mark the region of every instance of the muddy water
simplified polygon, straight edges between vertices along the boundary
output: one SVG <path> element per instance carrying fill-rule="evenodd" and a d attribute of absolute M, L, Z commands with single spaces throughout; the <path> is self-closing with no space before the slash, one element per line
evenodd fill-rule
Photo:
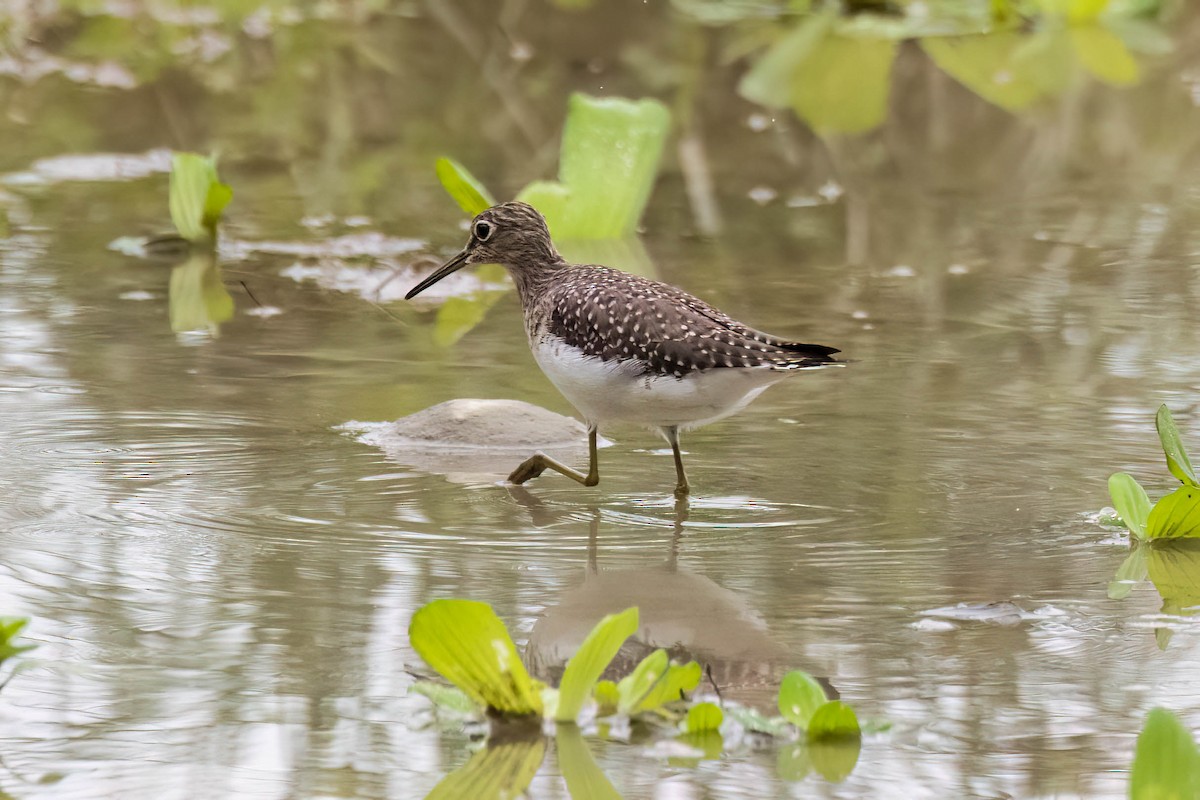
<path fill-rule="evenodd" d="M 1198 122 L 1190 71 L 1200 19 L 1176 18 L 1138 58 L 1137 83 L 1118 88 L 1082 71 L 1030 109 L 1004 110 L 953 81 L 911 40 L 897 49 L 886 119 L 865 134 L 816 136 L 789 111 L 766 112 L 734 91 L 747 65 L 718 57 L 739 26 L 703 27 L 686 8 L 513 11 L 496 31 L 484 3 L 272 21 L 182 15 L 136 24 L 122 16 L 21 18 L 43 44 L 22 49 L 22 73 L 1 75 L 0 238 L 0 613 L 32 616 L 30 664 L 0 694 L 1 788 L 16 798 L 421 797 L 469 756 L 467 733 L 406 692 L 421 664 L 406 642 L 407 620 L 427 600 L 458 595 L 493 603 L 537 667 L 551 673 L 586 629 L 607 610 L 640 605 L 644 646 L 674 646 L 703 658 L 735 696 L 770 706 L 773 683 L 789 667 L 823 675 L 862 716 L 891 726 L 867 737 L 857 768 L 844 783 L 782 780 L 774 749 L 745 748 L 691 769 L 644 744 L 588 739 L 595 760 L 625 797 L 1123 797 L 1135 734 L 1150 707 L 1164 704 L 1200 728 L 1200 630 L 1143 581 L 1123 600 L 1108 599 L 1108 584 L 1128 551 L 1126 538 L 1095 523 L 1110 472 L 1130 469 L 1158 496 L 1171 485 L 1152 428 L 1156 407 L 1170 403 L 1187 440 L 1200 449 Z M 673 504 L 671 455 L 649 433 L 613 429 L 595 490 L 548 475 L 517 492 L 485 474 L 387 454 L 338 428 L 349 421 L 389 421 L 452 398 L 512 398 L 571 414 L 528 356 L 514 295 L 485 288 L 470 324 L 451 331 L 437 304 L 394 301 L 418 274 L 461 243 L 460 216 L 432 179 L 432 160 L 449 152 L 470 165 L 502 196 L 550 173 L 567 91 L 659 95 L 686 105 L 690 152 L 670 151 L 642 236 L 656 273 L 765 330 L 839 346 L 854 364 L 776 386 L 742 414 L 684 439 L 694 496 L 686 510 Z M 233 303 L 227 320 L 186 318 L 187 275 L 107 249 L 113 239 L 167 228 L 165 160 L 156 147 L 221 151 L 223 177 L 235 187 L 216 281 Z M 688 198 L 697 136 L 713 183 L 704 214 Z M 530 787 L 533 798 L 567 795 L 552 757 Z"/>

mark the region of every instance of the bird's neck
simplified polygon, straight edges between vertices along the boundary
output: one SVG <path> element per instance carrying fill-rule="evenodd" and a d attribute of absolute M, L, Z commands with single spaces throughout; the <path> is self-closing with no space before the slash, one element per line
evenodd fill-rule
<path fill-rule="evenodd" d="M 515 285 L 523 307 L 528 308 L 535 303 L 536 299 L 555 278 L 556 273 L 568 266 L 567 262 L 555 254 L 555 260 L 549 260 L 524 263 L 518 266 L 510 265 L 505 266 Z"/>

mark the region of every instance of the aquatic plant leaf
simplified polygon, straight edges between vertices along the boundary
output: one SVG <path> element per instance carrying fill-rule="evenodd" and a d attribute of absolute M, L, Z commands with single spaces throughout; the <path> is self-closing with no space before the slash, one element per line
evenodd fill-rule
<path fill-rule="evenodd" d="M 636 632 L 639 624 L 638 608 L 633 607 L 616 614 L 607 615 L 592 629 L 578 650 L 567 663 L 559 687 L 558 707 L 554 718 L 558 721 L 575 721 L 584 703 L 591 695 L 594 686 L 626 640 Z"/>
<path fill-rule="evenodd" d="M 482 800 L 508 800 L 523 796 L 544 759 L 547 741 L 539 735 L 531 738 L 505 741 L 487 745 L 472 756 L 467 763 L 447 776 L 426 796 L 426 800 L 460 800 L 467 798 Z"/>
<path fill-rule="evenodd" d="M 578 727 L 573 724 L 558 724 L 555 730 L 555 741 L 559 768 L 568 789 L 568 794 L 571 800 L 620 800 L 621 796 L 596 763 Z"/>
<path fill-rule="evenodd" d="M 620 681 L 617 686 L 619 696 L 618 705 L 618 712 L 626 715 L 632 713 L 659 681 L 663 678 L 669 667 L 669 658 L 665 649 L 657 649 L 642 659 L 632 672 Z"/>
<path fill-rule="evenodd" d="M 1134 585 L 1146 579 L 1148 575 L 1147 554 L 1152 548 L 1135 542 L 1129 554 L 1122 562 L 1108 587 L 1107 594 L 1110 599 L 1118 600 L 1128 596 Z"/>
<path fill-rule="evenodd" d="M 841 782 L 853 772 L 861 752 L 861 738 L 843 738 L 834 740 L 809 741 L 808 754 L 814 768 L 826 780 L 834 783 Z"/>
<path fill-rule="evenodd" d="M 474 217 L 488 208 L 496 204 L 494 199 L 486 187 L 458 162 L 446 157 L 440 157 L 435 163 L 435 170 L 438 178 L 443 187 L 463 211 Z"/>
<path fill-rule="evenodd" d="M 804 18 L 785 36 L 773 45 L 742 79 L 738 86 L 738 92 L 746 99 L 769 107 L 782 108 L 791 105 L 794 84 L 797 72 L 812 50 L 830 31 L 837 17 L 836 13 L 828 12 Z"/>
<path fill-rule="evenodd" d="M 886 117 L 891 78 L 890 73 L 898 42 L 880 38 L 844 36 L 834 33 L 820 39 L 802 62 L 794 79 L 791 96 L 791 107 L 818 135 L 864 133 L 880 125 Z"/>
<path fill-rule="evenodd" d="M 1146 492 L 1130 474 L 1121 472 L 1111 475 L 1108 482 L 1110 497 L 1120 519 L 1131 532 L 1140 539 L 1146 538 L 1146 526 L 1151 510 L 1151 504 Z"/>
<path fill-rule="evenodd" d="M 1164 403 L 1159 409 L 1156 416 L 1156 427 L 1170 472 L 1183 483 L 1193 486 L 1200 486 L 1200 482 L 1182 442 L 1181 436 L 1168 407 Z"/>
<path fill-rule="evenodd" d="M 593 698 L 597 705 L 597 716 L 607 716 L 616 713 L 620 699 L 620 694 L 616 683 L 609 680 L 602 680 L 597 683 L 593 692 Z"/>
<path fill-rule="evenodd" d="M 740 725 L 747 731 L 760 733 L 776 737 L 784 736 L 793 730 L 787 720 L 782 717 L 767 717 L 755 708 L 733 704 L 727 704 L 724 710 L 727 717 Z"/>
<path fill-rule="evenodd" d="M 1094 22 L 1109 4 L 1109 0 L 1038 0 L 1037 4 L 1041 12 L 1047 15 L 1064 17 L 1073 25 L 1088 23 Z"/>
<path fill-rule="evenodd" d="M 191 254 L 185 262 L 172 268 L 168 285 L 168 307 L 170 326 L 175 333 L 203 331 L 216 336 L 219 325 L 233 317 L 235 305 L 232 297 L 225 286 L 212 248 L 194 248 Z"/>
<path fill-rule="evenodd" d="M 218 181 L 215 159 L 192 153 L 175 153 L 172 157 L 172 166 L 169 179 L 169 210 L 174 225 L 181 236 L 189 241 L 197 242 L 213 238 L 221 212 L 232 197 L 232 189 Z"/>
<path fill-rule="evenodd" d="M 1140 76 L 1138 64 L 1121 39 L 1111 31 L 1098 25 L 1091 25 L 1071 27 L 1070 36 L 1073 47 L 1080 61 L 1088 71 L 1102 81 L 1111 85 L 1121 87 L 1136 84 Z"/>
<path fill-rule="evenodd" d="M 0 664 L 8 659 L 35 648 L 37 644 L 17 645 L 12 642 L 29 623 L 29 617 L 0 617 Z"/>
<path fill-rule="evenodd" d="M 701 702 L 689 708 L 685 723 L 685 731 L 689 733 L 698 733 L 719 730 L 724 718 L 723 712 L 719 706 L 710 702 Z"/>
<path fill-rule="evenodd" d="M 569 99 L 560 157 L 559 180 L 570 192 L 555 234 L 567 238 L 617 238 L 634 234 L 653 187 L 670 122 L 670 113 L 664 104 L 654 99 L 631 100 L 615 97 L 596 97 L 575 93 Z"/>
<path fill-rule="evenodd" d="M 566 206 L 572 192 L 564 185 L 556 181 L 534 181 L 527 185 L 517 196 L 517 200 L 530 204 L 542 214 L 557 245 L 563 237 L 558 234 L 564 224 Z"/>
<path fill-rule="evenodd" d="M 515 716 L 540 714 L 543 708 L 541 695 L 530 678 L 505 627 L 487 603 L 457 599 L 445 599 L 431 602 L 415 612 L 409 627 L 409 635 L 412 646 L 428 665 L 483 707 L 502 714 Z"/>
<path fill-rule="evenodd" d="M 457 713 L 466 714 L 474 714 L 480 710 L 478 705 L 459 688 L 429 681 L 417 681 L 408 688 L 409 693 L 419 694 L 429 699 L 436 707 Z"/>
<path fill-rule="evenodd" d="M 1014 69 L 1014 53 L 1025 43 L 1026 35 L 1016 31 L 1002 31 L 984 35 L 957 37 L 926 37 L 920 40 L 920 45 L 940 69 L 982 98 L 1006 110 L 1019 111 L 1032 105 L 1044 92 L 1031 77 L 1026 69 Z"/>
<path fill-rule="evenodd" d="M 855 713 L 850 706 L 841 701 L 835 700 L 824 703 L 812 714 L 807 726 L 807 737 L 810 742 L 815 741 L 846 739 L 856 739 L 861 737 L 861 730 Z"/>
<path fill-rule="evenodd" d="M 671 664 L 660 681 L 654 684 L 637 705 L 633 708 L 633 712 L 653 711 L 667 704 L 682 700 L 685 692 L 691 691 L 701 682 L 702 670 L 698 662 L 692 661 L 685 664 Z"/>
<path fill-rule="evenodd" d="M 815 711 L 829 700 L 823 688 L 811 675 L 803 671 L 797 670 L 790 672 L 783 678 L 778 695 L 778 709 L 785 720 L 799 728 L 806 730 Z"/>
<path fill-rule="evenodd" d="M 1146 538 L 1152 540 L 1200 537 L 1200 488 L 1188 485 L 1182 487 L 1158 500 L 1151 511 L 1147 520 Z"/>
<path fill-rule="evenodd" d="M 1200 753 L 1192 736 L 1175 714 L 1159 706 L 1151 710 L 1138 737 L 1130 777 L 1130 800 L 1193 800 L 1200 795 Z"/>

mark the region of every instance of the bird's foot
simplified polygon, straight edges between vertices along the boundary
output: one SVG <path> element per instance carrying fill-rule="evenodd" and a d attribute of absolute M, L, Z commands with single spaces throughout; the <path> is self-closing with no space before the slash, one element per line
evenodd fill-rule
<path fill-rule="evenodd" d="M 520 485 L 539 476 L 548 468 L 544 454 L 538 453 L 528 459 L 519 465 L 508 477 L 508 481 L 516 485 Z"/>

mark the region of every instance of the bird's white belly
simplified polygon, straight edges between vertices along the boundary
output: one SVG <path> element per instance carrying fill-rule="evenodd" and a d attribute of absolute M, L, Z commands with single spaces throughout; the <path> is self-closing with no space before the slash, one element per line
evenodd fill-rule
<path fill-rule="evenodd" d="M 641 374 L 635 365 L 587 356 L 578 348 L 566 344 L 560 339 L 545 335 L 531 343 L 534 357 L 544 373 L 573 406 L 592 424 L 624 422 L 656 427 L 677 426 L 683 429 L 694 428 L 722 418 L 742 409 L 770 385 L 789 374 L 764 368 L 724 368 L 691 373 L 681 378 Z"/>

